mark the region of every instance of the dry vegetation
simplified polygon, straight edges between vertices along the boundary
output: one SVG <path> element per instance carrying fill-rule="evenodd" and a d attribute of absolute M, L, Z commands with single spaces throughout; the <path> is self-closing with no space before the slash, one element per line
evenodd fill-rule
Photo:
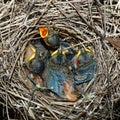
<path fill-rule="evenodd" d="M 120 57 L 119 53 L 120 45 L 120 0 L 107 0 L 107 2 L 102 4 L 97 0 L 14 0 L 8 1 L 4 4 L 4 0 L 1 0 L 0 3 L 0 119 L 7 120 L 13 119 L 24 120 L 34 120 L 32 119 L 41 120 L 91 120 L 95 119 L 110 120 L 116 120 L 120 118 Z M 80 44 L 84 44 L 85 46 L 89 46 L 94 50 L 96 59 L 98 66 L 96 73 L 96 78 L 88 83 L 82 86 L 83 88 L 82 97 L 78 101 L 74 102 L 62 102 L 56 101 L 49 96 L 40 91 L 35 92 L 33 101 L 31 98 L 31 92 L 25 83 L 26 78 L 22 66 L 22 61 L 21 57 L 27 43 L 32 39 L 35 34 L 38 34 L 38 27 L 44 25 L 53 26 L 57 30 L 61 36 L 61 40 L 66 40 L 70 42 L 74 47 Z M 113 42 L 108 42 L 111 40 Z"/>

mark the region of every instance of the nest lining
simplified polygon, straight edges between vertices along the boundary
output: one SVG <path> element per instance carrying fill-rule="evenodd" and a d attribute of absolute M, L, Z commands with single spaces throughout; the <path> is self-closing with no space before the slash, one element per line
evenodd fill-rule
<path fill-rule="evenodd" d="M 6 3 L 0 2 L 1 10 L 0 19 L 0 33 L 1 37 L 0 42 L 0 106 L 4 112 L 2 114 L 1 119 L 25 119 L 23 120 L 32 119 L 61 119 L 65 120 L 92 119 L 118 119 L 120 116 L 120 111 L 119 107 L 120 99 L 120 89 L 119 80 L 120 72 L 119 74 L 120 67 L 119 54 L 117 50 L 104 38 L 104 33 L 106 33 L 107 37 L 109 36 L 113 38 L 120 38 L 119 10 L 119 2 L 113 1 L 116 5 L 106 3 L 106 10 L 105 5 L 93 2 L 92 0 L 89 2 L 85 0 L 79 1 L 62 1 L 58 0 L 56 1 L 48 0 L 40 1 L 36 0 L 32 1 L 15 1 L 13 0 Z M 24 71 L 22 67 L 22 61 L 21 59 L 22 53 L 27 45 L 33 38 L 34 35 L 38 34 L 38 26 L 50 26 L 54 28 L 60 34 L 61 40 L 70 42 L 72 46 L 76 47 L 80 44 L 91 47 L 95 52 L 95 56 L 98 66 L 96 73 L 96 77 L 94 81 L 91 81 L 82 85 L 84 93 L 80 93 L 83 95 L 78 101 L 74 102 L 65 102 L 55 101 L 53 97 L 47 95 L 40 91 L 36 91 L 34 94 L 34 98 L 35 99 L 31 100 L 31 91 L 25 83 L 26 77 Z M 104 21 L 106 24 L 106 29 L 104 29 Z"/>

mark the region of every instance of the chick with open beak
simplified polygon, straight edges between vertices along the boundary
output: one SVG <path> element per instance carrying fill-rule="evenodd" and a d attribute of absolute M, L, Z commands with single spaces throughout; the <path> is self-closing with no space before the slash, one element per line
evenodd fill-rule
<path fill-rule="evenodd" d="M 47 27 L 40 27 L 39 30 L 40 35 L 44 42 L 45 42 L 46 46 L 50 47 L 49 48 L 54 50 L 58 48 L 59 46 L 60 41 L 60 37 L 59 37 L 58 33 L 51 28 Z"/>

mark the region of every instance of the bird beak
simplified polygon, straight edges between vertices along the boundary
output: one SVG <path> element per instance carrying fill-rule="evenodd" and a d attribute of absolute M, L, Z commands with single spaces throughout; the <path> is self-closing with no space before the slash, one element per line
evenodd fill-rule
<path fill-rule="evenodd" d="M 57 50 L 51 53 L 51 57 L 52 57 L 58 54 L 59 51 Z"/>
<path fill-rule="evenodd" d="M 78 59 L 81 54 L 81 51 L 79 49 L 77 53 L 75 56 L 73 62 L 73 66 L 74 64 L 75 70 L 78 66 Z"/>
<path fill-rule="evenodd" d="M 48 28 L 46 27 L 40 27 L 39 30 L 40 35 L 42 38 L 46 38 L 48 35 Z"/>
<path fill-rule="evenodd" d="M 36 50 L 34 47 L 34 45 L 33 47 L 30 43 L 25 50 L 23 54 L 24 55 L 24 59 L 25 63 L 27 63 L 31 61 L 31 60 L 35 58 Z"/>
<path fill-rule="evenodd" d="M 73 62 L 73 64 L 75 68 L 76 70 L 78 66 L 78 60 L 76 58 Z"/>

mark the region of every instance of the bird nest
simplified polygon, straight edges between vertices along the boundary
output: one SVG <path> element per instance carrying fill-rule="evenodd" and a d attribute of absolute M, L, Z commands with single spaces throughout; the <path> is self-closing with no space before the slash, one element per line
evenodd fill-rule
<path fill-rule="evenodd" d="M 97 0 L 79 0 L 34 0 L 30 1 L 26 0 L 16 0 L 6 1 L 0 1 L 0 118 L 5 120 L 9 119 L 34 120 L 32 119 L 41 120 L 52 120 L 56 119 L 71 120 L 80 120 L 103 119 L 116 119 L 116 120 L 120 118 L 120 79 L 120 60 L 119 56 L 120 48 L 120 25 L 119 21 L 120 15 L 120 0 L 108 0 L 107 2 L 101 3 Z M 31 90 L 25 83 L 26 77 L 23 69 L 21 57 L 24 50 L 29 42 L 34 39 L 34 35 L 39 34 L 38 28 L 41 26 L 48 26 L 52 27 L 58 32 L 60 36 L 62 41 L 68 41 L 71 45 L 71 47 L 76 47 L 81 44 L 85 46 L 90 47 L 94 52 L 95 57 L 97 64 L 97 70 L 95 75 L 95 79 L 87 83 L 82 84 L 81 88 L 83 92 L 81 92 L 81 97 L 77 101 L 73 102 L 68 102 L 58 101 L 54 100 L 52 96 L 44 94 L 41 90 L 37 91 L 32 95 Z"/>

